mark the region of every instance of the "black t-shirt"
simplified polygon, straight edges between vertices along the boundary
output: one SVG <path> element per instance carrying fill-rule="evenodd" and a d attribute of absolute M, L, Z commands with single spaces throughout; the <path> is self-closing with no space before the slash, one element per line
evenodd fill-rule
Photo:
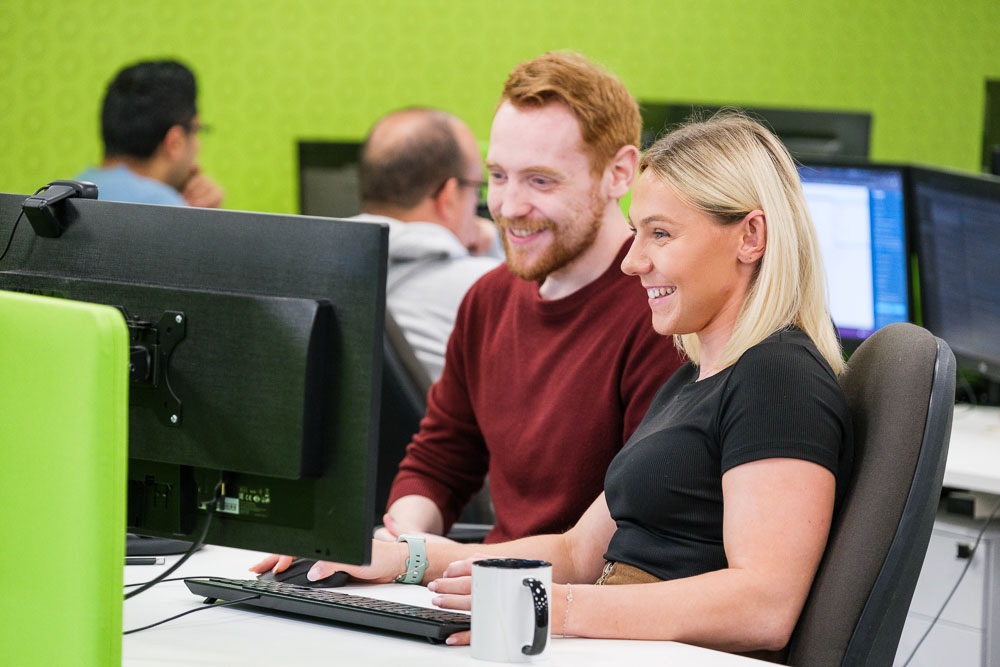
<path fill-rule="evenodd" d="M 746 351 L 735 364 L 699 382 L 697 368 L 689 362 L 680 368 L 658 392 L 639 427 L 610 465 L 605 478 L 606 500 L 617 527 L 604 558 L 632 565 L 665 580 L 691 576 L 728 567 L 723 544 L 722 474 L 735 466 L 765 458 L 795 458 L 814 462 L 830 470 L 837 479 L 837 506 L 850 477 L 853 459 L 853 442 L 849 410 L 833 371 L 804 333 L 795 328 L 778 332 Z"/>

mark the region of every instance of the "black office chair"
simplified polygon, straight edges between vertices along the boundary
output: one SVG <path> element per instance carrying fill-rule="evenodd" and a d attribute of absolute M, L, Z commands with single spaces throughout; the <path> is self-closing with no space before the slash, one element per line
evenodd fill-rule
<path fill-rule="evenodd" d="M 841 381 L 852 414 L 855 446 L 854 472 L 844 502 L 832 526 L 830 538 L 811 591 L 788 647 L 786 664 L 807 667 L 870 665 L 891 665 L 928 544 L 939 499 L 951 429 L 956 373 L 955 358 L 947 344 L 918 326 L 895 323 L 876 332 L 853 353 Z"/>
<path fill-rule="evenodd" d="M 399 326 L 386 309 L 383 347 L 384 351 L 378 465 L 376 492 L 375 521 L 377 526 L 381 523 L 392 482 L 409 443 L 419 427 L 419 423 L 426 411 L 426 398 L 431 382 L 428 372 L 417 358 Z"/>
<path fill-rule="evenodd" d="M 398 466 L 405 454 L 405 449 L 419 428 L 419 423 L 426 411 L 426 398 L 432 382 L 427 370 L 418 359 L 400 327 L 387 309 L 385 321 L 383 372 L 378 465 L 376 493 L 375 524 L 381 523 L 393 480 L 398 470 Z M 488 479 L 483 488 L 471 501 L 448 535 L 451 539 L 462 542 L 482 542 L 495 521 L 490 500 Z"/>

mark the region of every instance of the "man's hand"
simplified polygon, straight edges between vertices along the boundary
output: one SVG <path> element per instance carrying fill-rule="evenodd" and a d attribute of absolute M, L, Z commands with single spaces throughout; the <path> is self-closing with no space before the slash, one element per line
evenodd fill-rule
<path fill-rule="evenodd" d="M 222 202 L 224 193 L 221 187 L 213 180 L 196 167 L 193 174 L 188 180 L 181 193 L 187 204 L 194 207 L 219 208 Z"/>
<path fill-rule="evenodd" d="M 479 256 L 488 254 L 496 254 L 491 252 L 497 240 L 497 231 L 493 221 L 478 216 L 475 220 L 478 233 L 474 239 L 468 246 L 469 252 L 473 255 Z"/>
<path fill-rule="evenodd" d="M 400 535 L 411 535 L 425 538 L 425 542 L 434 543 L 456 543 L 453 541 L 443 536 L 415 529 L 408 529 L 404 523 L 394 518 L 392 514 L 387 513 L 383 515 L 383 526 L 376 530 L 374 536 L 377 541 L 382 541 L 395 542 Z"/>

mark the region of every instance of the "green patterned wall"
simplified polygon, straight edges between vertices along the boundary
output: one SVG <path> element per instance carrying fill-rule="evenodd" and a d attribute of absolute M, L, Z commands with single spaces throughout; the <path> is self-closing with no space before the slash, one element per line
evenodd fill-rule
<path fill-rule="evenodd" d="M 284 212 L 297 209 L 295 141 L 299 138 L 360 138 L 376 115 L 401 105 L 424 104 L 444 108 L 464 117 L 485 145 L 493 108 L 504 77 L 514 64 L 549 49 L 577 49 L 618 73 L 639 99 L 872 111 L 874 115 L 872 154 L 875 159 L 917 161 L 969 169 L 978 168 L 986 78 L 1000 79 L 1000 3 L 996 0 L 829 0 L 636 0 L 614 7 L 606 0 L 508 0 L 500 4 L 465 0 L 176 0 L 170 4 L 135 0 L 55 0 L 42 6 L 26 0 L 0 0 L 0 191 L 27 192 L 52 179 L 69 177 L 100 158 L 97 118 L 102 89 L 117 68 L 141 58 L 173 56 L 190 63 L 199 77 L 201 117 L 215 129 L 204 139 L 203 167 L 227 188 L 227 207 Z"/>

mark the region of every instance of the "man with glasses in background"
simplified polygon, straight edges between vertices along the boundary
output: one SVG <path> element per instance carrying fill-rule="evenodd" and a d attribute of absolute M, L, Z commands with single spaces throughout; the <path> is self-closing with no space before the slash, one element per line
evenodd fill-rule
<path fill-rule="evenodd" d="M 215 208 L 221 205 L 224 191 L 201 170 L 196 159 L 201 146 L 197 135 L 204 129 L 197 114 L 196 101 L 197 90 L 194 74 L 187 66 L 172 60 L 139 62 L 122 69 L 109 84 L 102 104 L 101 121 L 104 156 L 101 166 L 89 168 L 76 178 L 98 184 L 100 200 L 171 205 L 184 205 Z"/>
<path fill-rule="evenodd" d="M 497 234 L 491 222 L 477 217 L 478 195 L 485 184 L 478 145 L 472 131 L 458 118 L 442 111 L 428 108 L 408 108 L 389 113 L 374 124 L 363 145 L 360 163 L 360 183 L 363 214 L 353 219 L 389 223 L 389 258 L 386 292 L 387 308 L 434 382 L 441 374 L 447 344 L 461 300 L 474 282 L 501 263 Z"/>

